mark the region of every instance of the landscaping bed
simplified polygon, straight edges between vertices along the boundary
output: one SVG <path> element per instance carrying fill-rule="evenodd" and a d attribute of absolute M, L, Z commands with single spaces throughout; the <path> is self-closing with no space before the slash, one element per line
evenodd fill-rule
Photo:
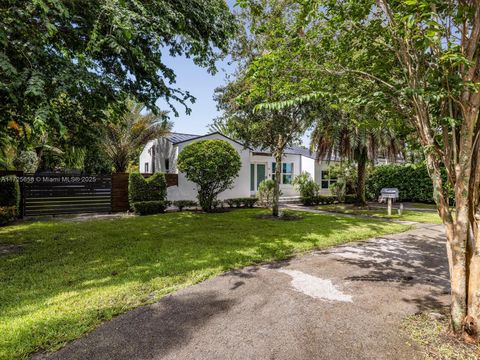
<path fill-rule="evenodd" d="M 53 351 L 116 315 L 138 306 L 154 302 L 169 293 L 229 270 L 256 263 L 284 259 L 296 253 L 407 230 L 408 226 L 364 219 L 329 216 L 301 212 L 301 221 L 274 221 L 254 218 L 259 215 L 268 214 L 268 210 L 244 209 L 225 213 L 207 214 L 187 212 L 168 213 L 159 215 L 78 222 L 53 221 L 18 224 L 0 229 L 0 244 L 21 247 L 22 251 L 0 255 L 0 280 L 2 287 L 0 294 L 0 359 L 25 357 L 35 351 Z"/>

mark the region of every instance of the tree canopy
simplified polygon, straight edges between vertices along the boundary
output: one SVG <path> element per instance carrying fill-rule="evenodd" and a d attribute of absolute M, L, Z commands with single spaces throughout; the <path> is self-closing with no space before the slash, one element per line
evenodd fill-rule
<path fill-rule="evenodd" d="M 377 112 L 381 121 L 397 117 L 415 130 L 416 137 L 422 146 L 429 174 L 433 182 L 435 202 L 446 229 L 452 289 L 451 319 L 454 331 L 476 341 L 479 339 L 480 317 L 480 29 L 480 1 L 443 0 L 346 0 L 342 1 L 320 0 L 240 0 L 240 4 L 248 9 L 261 22 L 262 8 L 271 10 L 286 3 L 291 10 L 287 17 L 293 31 L 285 31 L 276 25 L 282 21 L 267 21 L 262 29 L 274 29 L 284 41 L 274 54 L 280 65 L 284 62 L 295 68 L 300 65 L 304 71 L 297 72 L 298 77 L 288 79 L 292 84 L 287 98 L 266 102 L 256 107 L 274 109 L 281 109 L 300 104 L 307 100 L 318 99 L 337 105 L 351 115 L 355 113 L 368 114 L 370 109 Z M 450 210 L 447 192 L 449 187 L 455 191 L 455 213 Z M 448 186 L 444 186 L 441 170 L 446 169 Z"/>
<path fill-rule="evenodd" d="M 36 135 L 48 132 L 50 138 L 70 137 L 70 142 L 79 141 L 75 135 L 82 134 L 85 140 L 96 135 L 96 127 L 105 124 L 105 109 L 124 111 L 126 98 L 132 98 L 157 112 L 156 101 L 160 98 L 165 99 L 173 112 L 177 112 L 175 103 L 180 103 L 189 112 L 188 102 L 195 100 L 188 91 L 175 88 L 175 72 L 165 64 L 165 55 L 177 56 L 182 55 L 192 59 L 197 65 L 205 67 L 211 72 L 215 72 L 215 61 L 226 51 L 228 41 L 235 30 L 235 23 L 224 0 L 165 0 L 151 1 L 131 0 L 73 1 L 51 0 L 1 0 L 0 5 L 0 124 L 0 144 L 32 134 Z"/>

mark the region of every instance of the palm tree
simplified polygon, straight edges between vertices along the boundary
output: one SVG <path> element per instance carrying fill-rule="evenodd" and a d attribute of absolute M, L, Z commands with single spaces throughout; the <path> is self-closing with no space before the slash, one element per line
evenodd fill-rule
<path fill-rule="evenodd" d="M 311 135 L 311 150 L 316 153 L 317 161 L 320 161 L 326 158 L 331 159 L 332 155 L 336 155 L 343 160 L 356 161 L 357 169 L 356 204 L 360 206 L 366 205 L 365 189 L 366 173 L 366 168 L 368 161 L 374 162 L 380 155 L 392 162 L 395 162 L 403 156 L 404 145 L 400 138 L 394 129 L 381 122 L 374 122 L 374 125 L 363 122 L 356 122 L 351 119 L 348 114 L 338 110 L 331 109 L 317 120 Z"/>
<path fill-rule="evenodd" d="M 155 114 L 149 111 L 145 111 L 144 105 L 139 103 L 130 102 L 128 106 L 129 110 L 118 119 L 107 126 L 106 135 L 103 146 L 107 155 L 111 159 L 115 172 L 125 172 L 129 162 L 137 155 L 139 150 L 150 141 L 169 133 L 173 125 L 166 120 L 166 112 Z"/>

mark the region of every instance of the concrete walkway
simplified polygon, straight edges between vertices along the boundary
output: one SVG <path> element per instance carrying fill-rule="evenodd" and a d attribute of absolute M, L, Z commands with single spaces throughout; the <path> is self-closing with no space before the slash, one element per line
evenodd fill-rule
<path fill-rule="evenodd" d="M 416 359 L 421 357 L 400 331 L 400 322 L 406 315 L 447 304 L 449 288 L 443 229 L 441 225 L 424 225 L 419 228 L 400 234 L 382 237 L 303 255 L 281 263 L 246 268 L 231 272 L 177 292 L 152 305 L 142 307 L 126 313 L 102 325 L 94 332 L 68 345 L 57 353 L 46 355 L 37 354 L 36 358 L 65 359 L 335 359 Z"/>

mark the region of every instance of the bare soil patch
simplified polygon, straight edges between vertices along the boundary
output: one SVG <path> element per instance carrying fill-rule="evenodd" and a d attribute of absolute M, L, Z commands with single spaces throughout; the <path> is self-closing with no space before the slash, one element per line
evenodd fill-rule
<path fill-rule="evenodd" d="M 290 221 L 299 220 L 303 219 L 303 217 L 299 215 L 290 214 L 286 214 L 276 217 L 270 214 L 262 214 L 260 215 L 256 215 L 255 218 L 260 219 L 274 220 L 281 221 Z"/>
<path fill-rule="evenodd" d="M 442 360 L 446 359 L 451 360 L 472 360 L 480 358 L 480 346 L 473 344 L 468 344 L 463 341 L 452 334 L 449 329 L 449 315 L 448 306 L 434 311 L 423 312 L 407 317 L 403 322 L 403 328 L 405 332 L 421 349 L 426 359 Z"/>

